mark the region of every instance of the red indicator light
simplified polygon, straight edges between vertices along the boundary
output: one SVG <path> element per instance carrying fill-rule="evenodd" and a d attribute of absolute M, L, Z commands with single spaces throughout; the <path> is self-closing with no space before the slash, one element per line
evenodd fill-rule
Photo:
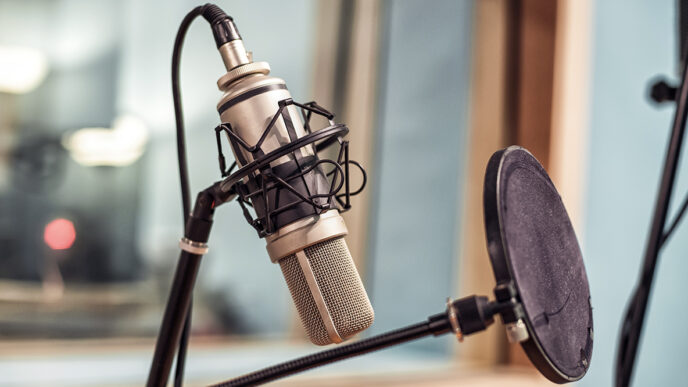
<path fill-rule="evenodd" d="M 73 224 L 70 220 L 59 218 L 48 223 L 45 228 L 44 233 L 44 241 L 52 250 L 62 250 L 69 249 L 73 244 L 76 238 L 76 232 Z"/>

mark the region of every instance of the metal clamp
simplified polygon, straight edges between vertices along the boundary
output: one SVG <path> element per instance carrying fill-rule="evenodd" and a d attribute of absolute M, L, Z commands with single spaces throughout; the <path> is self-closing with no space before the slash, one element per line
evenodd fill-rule
<path fill-rule="evenodd" d="M 458 315 L 452 299 L 449 296 L 447 299 L 447 313 L 448 317 L 452 330 L 455 334 L 459 342 L 463 342 L 463 334 L 460 328 L 458 319 Z"/>
<path fill-rule="evenodd" d="M 206 243 L 198 242 L 193 241 L 183 236 L 179 242 L 179 247 L 183 250 L 190 253 L 200 255 L 205 255 L 208 251 L 208 246 Z"/>
<path fill-rule="evenodd" d="M 505 324 L 507 338 L 510 343 L 517 343 L 525 341 L 529 339 L 529 334 L 526 325 L 522 319 L 518 319 L 516 322 Z"/>

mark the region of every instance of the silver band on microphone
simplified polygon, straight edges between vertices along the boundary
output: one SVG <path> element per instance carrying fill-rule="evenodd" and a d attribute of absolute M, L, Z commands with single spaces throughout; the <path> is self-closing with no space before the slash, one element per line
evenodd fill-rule
<path fill-rule="evenodd" d="M 259 74 L 268 75 L 271 69 L 267 62 L 255 62 L 237 67 L 228 72 L 220 78 L 217 82 L 218 88 L 222 91 L 226 90 L 230 85 L 233 82 L 245 76 L 253 74 Z"/>
<path fill-rule="evenodd" d="M 236 68 L 251 63 L 247 52 L 241 39 L 235 39 L 237 40 L 232 40 L 224 44 L 218 48 L 219 51 L 226 68 L 229 71 Z"/>
<path fill-rule="evenodd" d="M 266 248 L 272 262 L 276 264 L 279 260 L 307 247 L 314 245 L 323 241 L 347 235 L 348 231 L 343 219 L 337 210 L 330 210 L 319 215 L 315 215 L 299 220 L 281 228 L 271 235 L 266 236 Z"/>

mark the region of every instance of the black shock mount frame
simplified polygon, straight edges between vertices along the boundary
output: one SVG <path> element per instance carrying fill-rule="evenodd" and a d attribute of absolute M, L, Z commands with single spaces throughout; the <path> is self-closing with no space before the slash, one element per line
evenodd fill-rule
<path fill-rule="evenodd" d="M 278 102 L 278 110 L 262 133 L 257 143 L 251 146 L 234 132 L 230 124 L 224 123 L 215 128 L 219 165 L 222 176 L 227 178 L 221 182 L 221 189 L 226 192 L 233 189 L 238 195 L 237 199 L 249 224 L 256 229 L 260 238 L 275 233 L 275 218 L 282 213 L 305 202 L 311 206 L 317 215 L 336 207 L 341 213 L 351 208 L 350 198 L 360 193 L 366 187 L 367 175 L 361 164 L 349 158 L 349 141 L 344 139 L 349 130 L 344 124 L 335 124 L 333 114 L 313 101 L 303 104 L 296 102 L 291 99 L 285 99 Z M 281 117 L 289 133 L 294 133 L 294 125 L 288 109 L 291 105 L 299 107 L 307 135 L 293 139 L 277 149 L 265 154 L 261 148 L 268 135 L 276 128 L 276 124 Z M 310 192 L 304 176 L 321 167 L 332 166 L 332 169 L 324 174 L 331 179 L 329 190 L 325 193 Z M 236 156 L 240 158 L 242 149 L 251 153 L 254 159 L 232 173 L 237 164 L 235 161 L 228 170 L 222 150 L 221 133 L 225 133 Z M 301 155 L 296 153 L 301 149 L 310 146 L 317 155 L 335 143 L 340 145 L 336 160 L 321 158 L 307 166 L 300 164 Z M 272 171 L 271 163 L 290 154 L 297 165 L 297 172 L 283 179 Z M 267 192 L 286 190 L 297 198 L 279 207 L 273 208 Z M 362 176 L 362 184 L 352 192 L 350 181 L 350 165 L 357 167 Z M 311 119 L 314 113 L 329 120 L 329 126 L 315 131 L 311 131 Z M 258 199 L 266 210 L 263 216 L 251 214 L 248 208 L 253 206 Z M 294 180 L 301 180 L 307 192 L 306 196 L 289 183 Z M 250 175 L 258 185 L 252 189 L 247 182 Z"/>

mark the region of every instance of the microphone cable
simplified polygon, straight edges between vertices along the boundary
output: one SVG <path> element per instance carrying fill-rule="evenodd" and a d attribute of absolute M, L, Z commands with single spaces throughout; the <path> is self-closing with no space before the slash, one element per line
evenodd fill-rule
<path fill-rule="evenodd" d="M 183 232 L 186 226 L 191 209 L 190 196 L 190 187 L 187 160 L 184 122 L 180 86 L 180 62 L 183 43 L 187 32 L 192 22 L 199 16 L 203 16 L 207 21 L 211 22 L 215 19 L 226 15 L 220 8 L 213 4 L 207 4 L 193 8 L 183 19 L 178 29 L 174 44 L 171 69 L 172 86 L 176 131 L 177 156 L 182 198 L 183 216 Z M 183 330 L 180 337 L 175 372 L 174 387 L 181 387 L 183 383 L 184 371 L 186 354 L 190 332 L 192 309 L 193 301 L 191 301 L 187 313 Z"/>

